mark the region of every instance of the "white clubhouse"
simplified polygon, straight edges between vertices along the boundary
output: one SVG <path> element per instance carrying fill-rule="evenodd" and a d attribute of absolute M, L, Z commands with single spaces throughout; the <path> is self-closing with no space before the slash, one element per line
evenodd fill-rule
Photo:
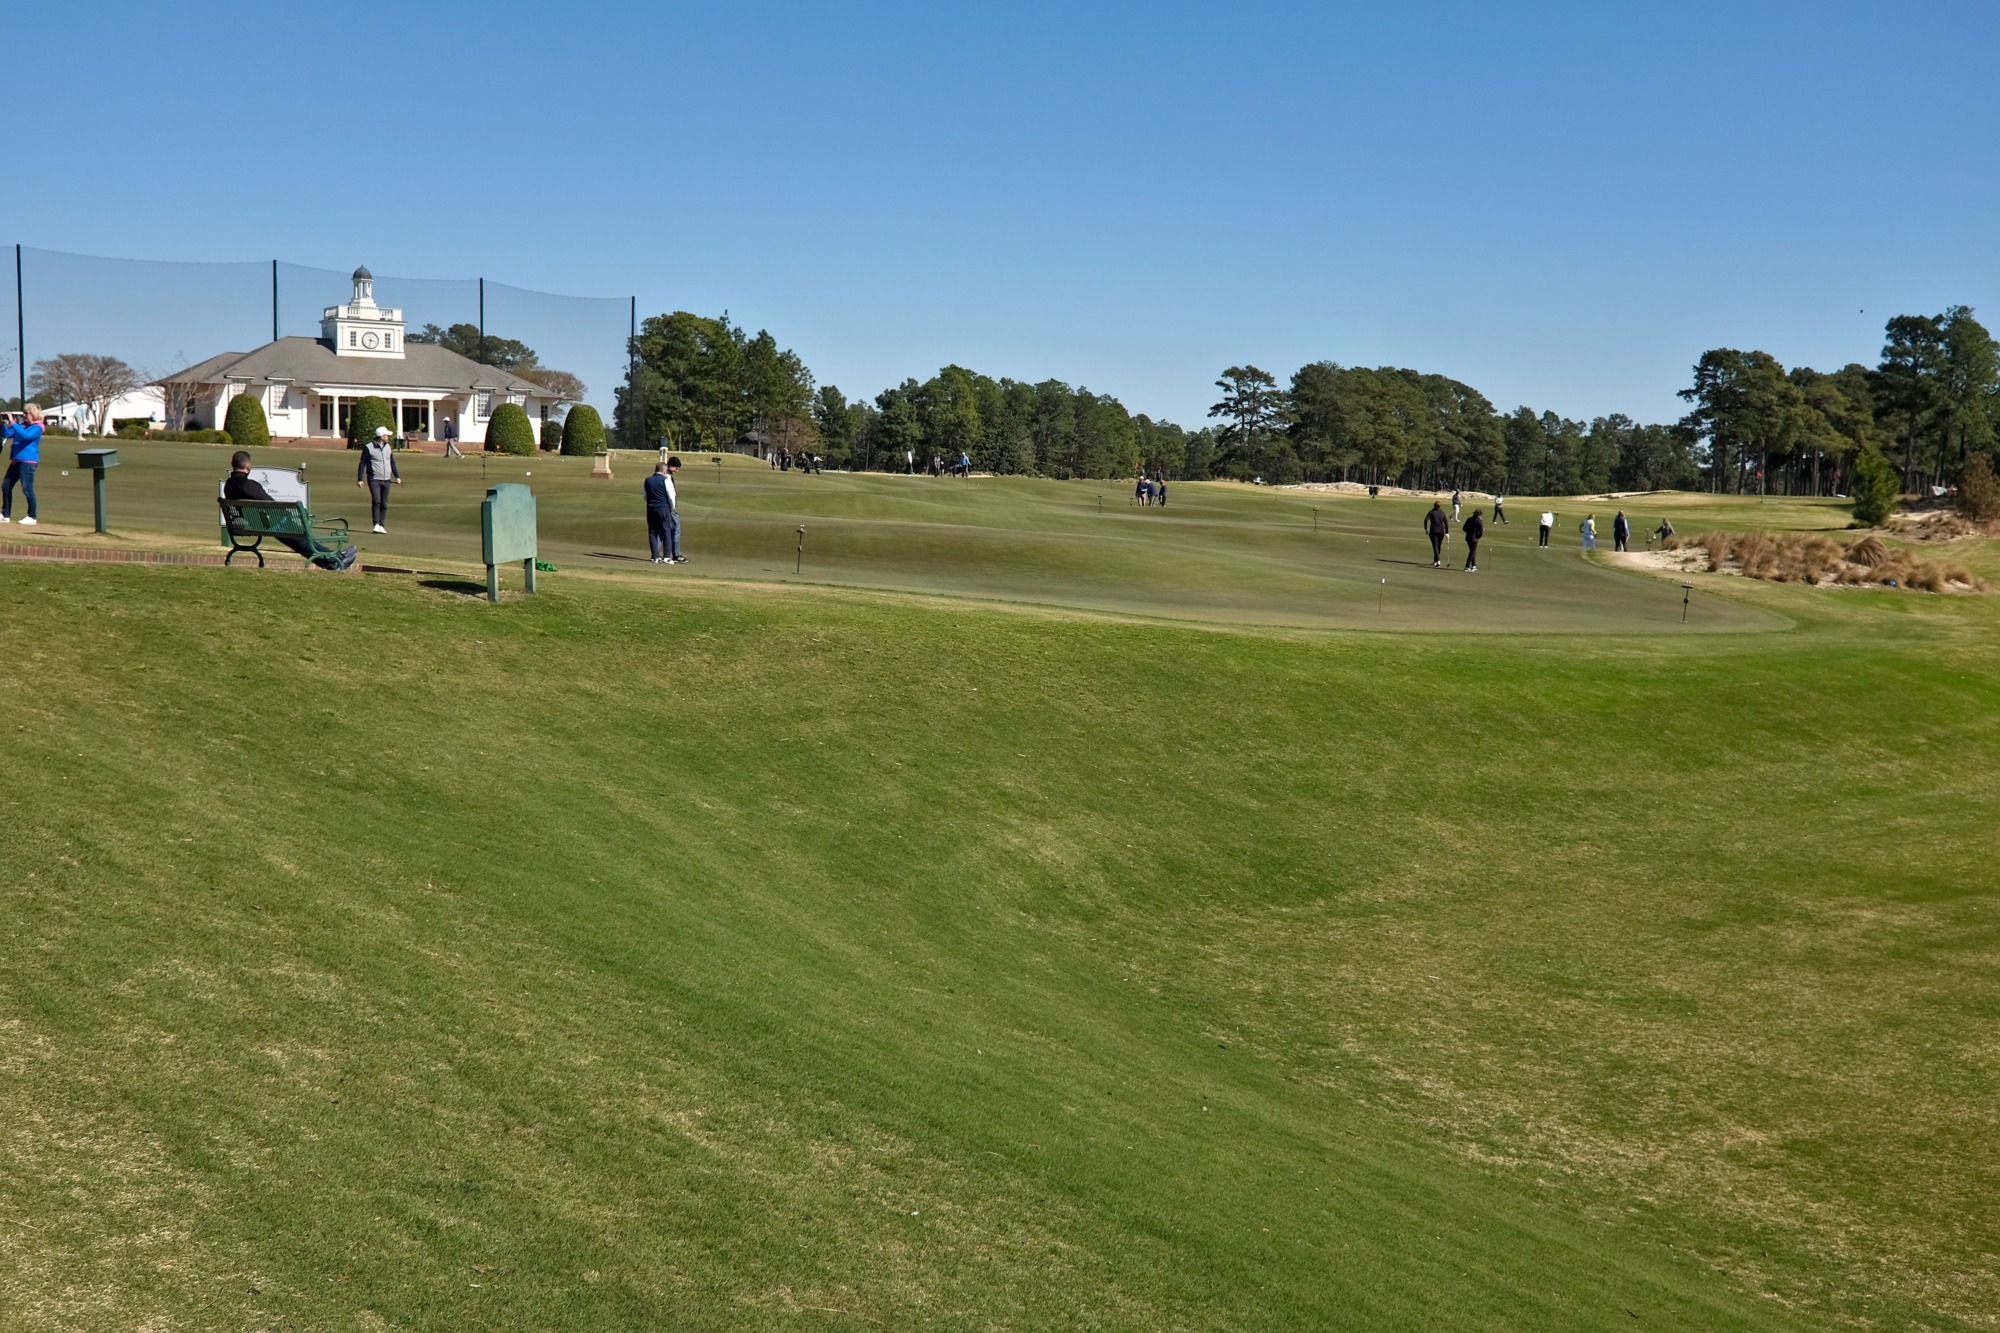
<path fill-rule="evenodd" d="M 459 439 L 469 447 L 483 444 L 493 409 L 505 402 L 524 407 L 531 420 L 546 421 L 558 402 L 535 382 L 476 361 L 442 346 L 408 342 L 401 309 L 376 305 L 371 274 L 365 267 L 355 270 L 350 302 L 324 308 L 320 337 L 284 337 L 248 353 L 222 353 L 171 377 L 204 385 L 193 406 L 189 425 L 206 428 L 220 427 L 231 398 L 246 393 L 259 395 L 273 439 L 343 438 L 353 403 L 370 395 L 390 401 L 403 437 L 438 438 L 446 420 L 452 421 Z"/>

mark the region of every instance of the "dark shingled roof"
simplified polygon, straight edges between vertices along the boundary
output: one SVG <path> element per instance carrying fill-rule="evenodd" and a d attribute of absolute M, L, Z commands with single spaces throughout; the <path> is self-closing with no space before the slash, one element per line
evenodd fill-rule
<path fill-rule="evenodd" d="M 313 337 L 286 337 L 248 353 L 222 353 L 167 378 L 217 384 L 227 379 L 261 382 L 276 380 L 389 389 L 468 391 L 478 389 L 549 396 L 539 384 L 504 370 L 482 364 L 442 346 L 406 342 L 404 358 L 338 356 L 329 345 Z"/>

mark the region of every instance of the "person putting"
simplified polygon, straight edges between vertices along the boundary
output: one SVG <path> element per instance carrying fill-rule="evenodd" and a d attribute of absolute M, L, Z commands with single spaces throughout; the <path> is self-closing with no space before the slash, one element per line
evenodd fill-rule
<path fill-rule="evenodd" d="M 1434 500 L 1431 510 L 1426 513 L 1423 522 L 1423 528 L 1430 541 L 1433 553 L 1432 568 L 1443 568 L 1442 555 L 1443 544 L 1449 533 L 1450 523 L 1443 510 L 1441 502 Z"/>
<path fill-rule="evenodd" d="M 1540 515 L 1538 535 L 1538 547 L 1547 548 L 1550 544 L 1550 538 L 1556 517 L 1554 511 L 1544 510 Z"/>
<path fill-rule="evenodd" d="M 674 479 L 681 465 L 679 458 L 671 455 L 655 466 L 655 472 L 643 483 L 646 502 L 649 543 L 653 562 L 661 564 L 687 563 L 679 551 L 679 524 L 677 504 L 677 492 Z"/>
<path fill-rule="evenodd" d="M 1478 545 L 1484 534 L 1484 523 L 1479 509 L 1475 508 L 1463 523 L 1463 533 L 1467 548 L 1465 572 L 1477 572 L 1477 551 Z"/>
<path fill-rule="evenodd" d="M 390 432 L 387 427 L 377 427 L 374 439 L 363 444 L 357 471 L 357 485 L 367 488 L 371 501 L 371 520 L 374 533 L 385 533 L 386 510 L 390 485 L 402 485 Z"/>

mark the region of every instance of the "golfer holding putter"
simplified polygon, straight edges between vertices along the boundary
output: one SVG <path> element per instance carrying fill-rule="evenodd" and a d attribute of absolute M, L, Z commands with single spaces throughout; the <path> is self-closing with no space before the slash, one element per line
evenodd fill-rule
<path fill-rule="evenodd" d="M 1450 530 L 1450 522 L 1445 515 L 1440 502 L 1434 501 L 1432 508 L 1426 514 L 1423 521 L 1424 530 L 1429 538 L 1433 554 L 1432 568 L 1439 568 L 1443 566 L 1442 558 L 1443 544 Z"/>

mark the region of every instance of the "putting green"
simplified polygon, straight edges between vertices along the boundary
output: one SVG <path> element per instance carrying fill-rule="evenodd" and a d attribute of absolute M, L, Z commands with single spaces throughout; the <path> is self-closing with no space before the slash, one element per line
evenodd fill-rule
<path fill-rule="evenodd" d="M 590 459 L 408 457 L 386 535 L 360 534 L 365 563 L 478 559 L 478 500 L 487 481 L 522 481 L 536 488 L 545 556 L 566 569 L 631 570 L 670 581 L 704 577 L 809 582 L 1041 604 L 1128 615 L 1225 623 L 1461 632 L 1697 632 L 1780 628 L 1789 622 L 1781 601 L 1746 599 L 1730 581 L 1712 580 L 1684 628 L 1675 583 L 1585 559 L 1573 529 L 1586 506 L 1564 499 L 1554 546 L 1536 549 L 1533 499 L 1511 502 L 1512 523 L 1490 529 L 1477 573 L 1432 570 L 1419 523 L 1428 501 L 1271 490 L 1226 483 L 1173 484 L 1167 508 L 1136 508 L 1122 483 L 781 473 L 747 458 L 692 455 L 680 478 L 688 566 L 663 571 L 648 564 L 640 484 L 654 456 L 621 453 L 614 481 L 592 480 Z M 112 527 L 136 539 L 157 533 L 198 545 L 214 540 L 214 492 L 230 451 L 223 447 L 136 442 L 121 447 L 122 465 L 110 474 Z M 1836 502 L 1792 502 L 1780 507 L 1691 495 L 1634 500 L 1634 531 L 1649 531 L 1667 514 L 1687 533 L 1691 523 L 1835 527 L 1847 518 Z M 365 521 L 368 500 L 353 481 L 353 454 L 270 449 L 258 456 L 275 466 L 306 465 L 318 514 Z M 88 525 L 88 476 L 45 465 L 41 485 L 45 516 L 66 526 Z M 1602 544 L 1608 548 L 1612 507 L 1599 505 Z M 1463 561 L 1463 542 L 1454 535 L 1446 550 L 1453 564 Z"/>

